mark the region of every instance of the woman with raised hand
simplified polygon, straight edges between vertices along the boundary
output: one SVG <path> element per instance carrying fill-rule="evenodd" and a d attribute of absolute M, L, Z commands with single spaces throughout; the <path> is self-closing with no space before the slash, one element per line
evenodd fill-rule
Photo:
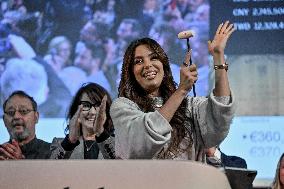
<path fill-rule="evenodd" d="M 191 52 L 186 53 L 185 61 L 180 70 L 180 84 L 176 87 L 171 72 L 168 57 L 162 48 L 155 40 L 148 38 L 144 38 L 136 40 L 130 43 L 125 53 L 123 62 L 121 78 L 119 89 L 119 98 L 114 101 L 111 107 L 110 113 L 113 121 L 116 133 L 115 144 L 116 157 L 124 159 L 169 159 L 192 160 L 205 162 L 205 148 L 209 148 L 220 144 L 228 134 L 229 129 L 235 110 L 235 105 L 233 96 L 230 89 L 227 73 L 228 66 L 225 61 L 224 52 L 227 40 L 234 31 L 234 26 L 228 22 L 219 25 L 213 40 L 208 42 L 208 49 L 214 60 L 215 78 L 215 88 L 208 98 L 204 97 L 191 97 L 187 95 L 198 78 L 197 69 L 195 64 L 189 65 Z"/>

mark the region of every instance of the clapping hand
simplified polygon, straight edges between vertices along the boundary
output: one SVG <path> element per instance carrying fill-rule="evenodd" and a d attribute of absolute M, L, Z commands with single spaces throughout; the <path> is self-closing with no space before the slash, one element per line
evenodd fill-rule
<path fill-rule="evenodd" d="M 106 121 L 106 106 L 107 96 L 105 95 L 102 100 L 98 110 L 97 114 L 93 127 L 94 132 L 96 136 L 99 136 L 102 132 L 103 134 L 104 129 L 104 125 Z"/>
<path fill-rule="evenodd" d="M 75 142 L 79 139 L 80 135 L 80 129 L 81 121 L 80 117 L 82 110 L 82 105 L 80 105 L 77 110 L 73 117 L 71 119 L 69 123 L 69 141 L 72 143 L 77 143 Z"/>
<path fill-rule="evenodd" d="M 23 159 L 25 158 L 24 155 L 23 155 L 18 142 L 14 139 L 13 139 L 11 144 L 9 143 L 2 144 L 0 148 L 0 152 L 1 152 L 0 156 L 0 160 L 12 160 Z"/>

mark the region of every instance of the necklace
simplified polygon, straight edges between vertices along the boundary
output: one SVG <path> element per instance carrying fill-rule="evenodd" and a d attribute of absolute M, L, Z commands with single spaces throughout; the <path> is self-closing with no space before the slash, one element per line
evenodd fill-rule
<path fill-rule="evenodd" d="M 86 141 L 84 141 L 85 147 L 86 147 L 86 151 L 90 151 L 90 150 L 95 143 L 95 141 L 92 142 L 90 146 L 88 146 Z"/>
<path fill-rule="evenodd" d="M 152 100 L 153 98 L 154 107 L 157 108 L 161 108 L 162 107 L 164 102 L 162 97 L 153 97 Z"/>

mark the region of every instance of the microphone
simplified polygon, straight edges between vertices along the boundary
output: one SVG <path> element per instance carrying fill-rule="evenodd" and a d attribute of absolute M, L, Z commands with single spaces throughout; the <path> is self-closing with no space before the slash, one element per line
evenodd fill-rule
<path fill-rule="evenodd" d="M 190 47 L 189 38 L 193 37 L 195 34 L 194 35 L 194 31 L 191 30 L 185 30 L 187 31 L 183 31 L 179 33 L 178 34 L 178 38 L 181 39 L 186 39 L 187 41 L 187 51 L 189 52 L 191 48 Z M 193 93 L 194 97 L 196 97 L 195 86 L 195 84 L 193 84 Z M 192 63 L 191 57 L 190 56 L 190 66 Z"/>

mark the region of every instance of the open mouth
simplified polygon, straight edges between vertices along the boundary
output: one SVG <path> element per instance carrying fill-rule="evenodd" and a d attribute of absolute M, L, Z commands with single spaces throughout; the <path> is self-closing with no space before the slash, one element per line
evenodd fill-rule
<path fill-rule="evenodd" d="M 96 117 L 94 116 L 92 117 L 86 118 L 84 119 L 88 122 L 93 122 L 91 123 L 95 122 Z"/>
<path fill-rule="evenodd" d="M 25 127 L 25 125 L 21 122 L 15 122 L 13 123 L 12 124 L 12 125 L 14 128 L 19 127 L 17 128 L 21 127 Z"/>
<path fill-rule="evenodd" d="M 143 75 L 144 78 L 148 80 L 153 79 L 156 77 L 157 73 L 157 71 L 146 71 Z"/>
<path fill-rule="evenodd" d="M 24 126 L 22 125 L 15 125 L 13 126 L 14 130 L 14 131 L 18 132 L 22 132 L 24 130 Z"/>
<path fill-rule="evenodd" d="M 94 122 L 96 120 L 93 118 L 91 119 L 85 119 L 90 122 Z"/>

